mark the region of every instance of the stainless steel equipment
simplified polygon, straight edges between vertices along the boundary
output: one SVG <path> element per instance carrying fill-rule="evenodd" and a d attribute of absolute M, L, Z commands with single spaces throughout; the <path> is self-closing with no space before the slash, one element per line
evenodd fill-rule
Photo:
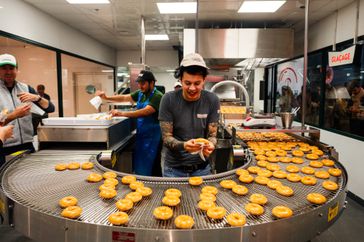
<path fill-rule="evenodd" d="M 92 172 L 101 173 L 108 170 L 97 163 L 94 155 L 72 151 L 65 151 L 55 154 L 45 151 L 25 156 L 9 163 L 1 171 L 1 199 L 5 201 L 6 207 L 4 215 L 7 221 L 18 230 L 26 235 L 39 241 L 154 241 L 255 241 L 307 241 L 328 228 L 339 216 L 345 206 L 347 175 L 344 167 L 337 161 L 334 165 L 343 171 L 342 176 L 329 178 L 339 183 L 339 189 L 333 192 L 327 191 L 321 187 L 321 178 L 316 186 L 306 186 L 300 183 L 293 183 L 286 180 L 279 180 L 284 184 L 288 185 L 294 189 L 295 193 L 293 197 L 284 197 L 267 187 L 254 183 L 246 184 L 250 193 L 261 193 L 268 197 L 269 202 L 264 207 L 266 212 L 260 216 L 252 216 L 245 211 L 244 206 L 249 200 L 249 195 L 243 196 L 234 195 L 231 190 L 223 189 L 219 184 L 220 180 L 231 179 L 240 183 L 233 170 L 219 174 L 204 177 L 204 183 L 198 187 L 191 187 L 186 178 L 166 178 L 137 176 L 137 179 L 153 189 L 153 194 L 137 203 L 132 210 L 128 212 L 130 220 L 126 226 L 112 226 L 108 221 L 108 216 L 117 210 L 115 202 L 131 191 L 128 186 L 119 184 L 117 189 L 118 193 L 117 198 L 109 200 L 101 199 L 98 195 L 98 188 L 101 183 L 89 183 L 85 180 L 88 174 Z M 212 185 L 218 187 L 217 204 L 226 208 L 228 213 L 235 212 L 241 212 L 247 216 L 247 224 L 242 227 L 230 227 L 227 223 L 226 219 L 218 220 L 209 219 L 206 214 L 197 208 L 201 188 L 206 185 Z M 152 214 L 154 208 L 161 205 L 161 201 L 165 190 L 172 187 L 182 190 L 181 204 L 174 209 L 174 218 L 180 214 L 189 214 L 195 219 L 195 226 L 189 230 L 179 230 L 175 228 L 173 220 L 161 221 L 154 219 Z M 81 217 L 77 220 L 66 219 L 60 216 L 61 209 L 57 204 L 61 198 L 70 195 L 77 197 L 83 210 Z M 89 160 L 95 163 L 94 170 L 55 171 L 54 166 L 59 162 L 65 163 L 73 161 L 83 162 Z M 294 217 L 276 220 L 271 213 L 272 208 L 278 205 L 286 205 L 294 211 Z M 328 200 L 324 205 L 312 205 L 306 199 L 306 194 L 316 191 L 326 196 Z M 250 151 L 246 151 L 249 161 L 244 167 L 255 165 L 256 161 Z M 118 173 L 119 179 L 126 173 Z M 330 152 L 326 147 L 321 147 L 326 152 Z"/>

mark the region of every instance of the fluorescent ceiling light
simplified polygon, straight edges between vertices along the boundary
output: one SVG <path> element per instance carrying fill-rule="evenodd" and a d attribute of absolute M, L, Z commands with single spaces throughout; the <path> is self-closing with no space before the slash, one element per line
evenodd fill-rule
<path fill-rule="evenodd" d="M 275 12 L 287 1 L 244 1 L 239 10 L 238 9 L 238 13 L 247 13 L 266 12 Z"/>
<path fill-rule="evenodd" d="M 115 71 L 113 70 L 108 70 L 104 69 L 106 70 L 101 70 L 101 72 L 106 73 L 111 73 Z"/>
<path fill-rule="evenodd" d="M 146 35 L 145 36 L 145 40 L 169 40 L 169 39 L 168 35 L 164 34 L 148 34 Z"/>
<path fill-rule="evenodd" d="M 73 4 L 108 4 L 110 3 L 109 0 L 66 0 L 68 3 Z"/>
<path fill-rule="evenodd" d="M 160 13 L 163 14 L 177 14 L 192 13 L 196 13 L 197 9 L 197 3 L 195 2 L 170 2 L 168 3 L 157 3 L 158 8 Z"/>

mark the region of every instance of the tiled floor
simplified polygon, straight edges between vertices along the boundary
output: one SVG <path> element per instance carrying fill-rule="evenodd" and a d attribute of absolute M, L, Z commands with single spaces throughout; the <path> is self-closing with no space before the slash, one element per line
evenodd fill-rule
<path fill-rule="evenodd" d="M 364 207 L 348 197 L 347 200 L 348 202 L 347 207 L 339 219 L 327 230 L 319 236 L 311 240 L 311 242 L 360 242 L 364 241 Z M 27 238 L 8 226 L 0 225 L 0 242 L 36 242 Z"/>

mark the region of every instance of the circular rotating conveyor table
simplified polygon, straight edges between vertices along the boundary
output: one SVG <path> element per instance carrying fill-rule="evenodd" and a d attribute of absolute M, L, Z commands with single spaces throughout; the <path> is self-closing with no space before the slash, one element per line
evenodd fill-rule
<path fill-rule="evenodd" d="M 334 166 L 344 171 L 340 177 L 332 177 L 328 178 L 338 183 L 339 189 L 333 192 L 325 190 L 321 185 L 323 179 L 318 179 L 316 186 L 308 186 L 301 183 L 294 183 L 284 179 L 275 179 L 293 188 L 295 194 L 291 197 L 284 197 L 266 186 L 255 183 L 247 184 L 240 182 L 235 174 L 235 170 L 205 177 L 202 185 L 195 187 L 189 186 L 187 178 L 162 178 L 137 176 L 138 180 L 153 189 L 153 194 L 136 203 L 133 209 L 128 211 L 129 221 L 126 226 L 112 226 L 108 221 L 108 216 L 117 211 L 115 202 L 131 191 L 129 187 L 120 183 L 117 187 L 117 196 L 113 199 L 100 199 L 98 187 L 103 183 L 90 183 L 86 181 L 87 176 L 92 172 L 102 173 L 109 170 L 98 164 L 95 160 L 95 156 L 76 154 L 69 151 L 67 155 L 63 154 L 44 155 L 34 154 L 25 156 L 6 165 L 1 172 L 1 187 L 8 200 L 8 204 L 13 204 L 12 208 L 9 213 L 12 223 L 16 229 L 28 236 L 39 241 L 192 241 L 307 241 L 326 229 L 338 218 L 345 205 L 347 174 L 344 168 L 338 161 Z M 232 212 L 239 212 L 245 214 L 248 222 L 242 227 L 232 227 L 227 224 L 226 217 L 221 220 L 213 220 L 208 218 L 206 214 L 197 207 L 201 187 L 211 185 L 218 188 L 216 205 L 226 208 L 228 214 Z M 181 203 L 173 209 L 174 213 L 173 218 L 167 221 L 156 220 L 153 216 L 153 209 L 162 205 L 163 192 L 169 188 L 179 188 L 182 193 Z M 76 220 L 66 219 L 60 216 L 62 209 L 58 206 L 58 202 L 62 197 L 73 195 L 79 200 L 78 204 L 83 210 L 81 216 Z M 254 193 L 262 193 L 268 198 L 268 203 L 264 206 L 265 212 L 260 216 L 249 215 L 244 208 L 245 204 L 249 202 L 249 196 Z M 73 161 L 80 162 L 91 161 L 96 164 L 93 170 L 75 170 L 55 171 L 54 166 L 59 163 L 69 163 Z M 244 196 L 235 195 L 232 191 L 221 187 L 218 182 L 227 179 L 231 179 L 248 188 L 250 192 Z M 191 230 L 177 230 L 173 222 L 179 214 L 186 214 L 194 217 L 195 225 Z M 272 216 L 271 209 L 279 204 L 290 207 L 294 214 L 290 219 L 276 219 Z M 327 202 L 322 205 L 313 205 L 306 200 L 306 194 L 317 191 L 327 197 Z M 257 164 L 255 158 L 250 151 L 248 156 L 249 162 L 243 168 Z M 126 174 L 119 172 L 117 177 L 119 181 Z M 279 163 L 282 169 L 286 168 L 286 163 Z M 308 165 L 308 160 L 303 164 L 298 166 Z M 328 169 L 324 167 L 316 170 Z"/>

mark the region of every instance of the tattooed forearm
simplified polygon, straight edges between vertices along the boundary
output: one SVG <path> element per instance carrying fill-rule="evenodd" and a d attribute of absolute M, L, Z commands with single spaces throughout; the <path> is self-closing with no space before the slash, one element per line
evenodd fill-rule
<path fill-rule="evenodd" d="M 208 140 L 214 144 L 216 147 L 217 140 L 216 138 L 217 134 L 217 130 L 218 124 L 216 123 L 209 123 L 208 128 Z"/>
<path fill-rule="evenodd" d="M 174 123 L 170 122 L 161 121 L 160 123 L 162 135 L 163 143 L 165 146 L 171 150 L 177 151 L 178 150 L 183 150 L 184 148 L 184 142 L 180 141 L 173 137 L 173 124 Z"/>

